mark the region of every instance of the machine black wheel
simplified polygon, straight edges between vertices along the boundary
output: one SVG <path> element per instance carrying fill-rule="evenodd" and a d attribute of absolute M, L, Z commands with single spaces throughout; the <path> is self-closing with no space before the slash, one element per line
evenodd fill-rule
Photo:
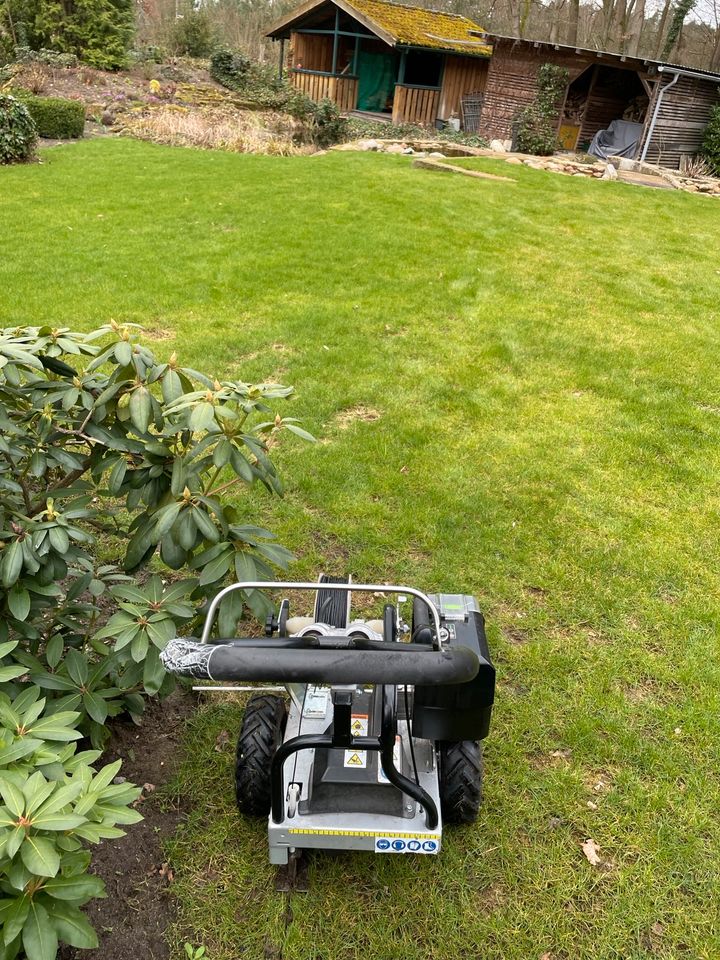
<path fill-rule="evenodd" d="M 447 823 L 466 824 L 474 822 L 477 816 L 482 796 L 482 745 L 475 741 L 448 741 L 440 743 L 440 795 L 443 820 Z"/>
<path fill-rule="evenodd" d="M 269 814 L 271 804 L 270 781 L 271 761 L 282 740 L 287 718 L 286 704 L 282 697 L 273 695 L 259 695 L 253 697 L 247 704 L 237 744 L 235 774 L 236 801 L 240 810 L 244 815 L 261 817 Z"/>

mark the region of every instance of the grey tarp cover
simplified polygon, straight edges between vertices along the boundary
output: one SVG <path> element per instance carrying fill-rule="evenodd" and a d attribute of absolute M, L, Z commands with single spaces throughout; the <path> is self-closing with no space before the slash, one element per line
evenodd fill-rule
<path fill-rule="evenodd" d="M 612 121 L 607 129 L 598 131 L 595 135 L 588 150 L 589 153 L 601 159 L 606 159 L 612 156 L 628 157 L 633 158 L 643 129 L 644 124 L 617 119 Z"/>

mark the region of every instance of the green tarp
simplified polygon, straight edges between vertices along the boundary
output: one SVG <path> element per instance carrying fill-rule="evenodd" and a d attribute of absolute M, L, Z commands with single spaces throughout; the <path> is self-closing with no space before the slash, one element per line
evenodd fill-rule
<path fill-rule="evenodd" d="M 389 102 L 392 98 L 396 77 L 396 55 L 392 52 L 368 52 L 360 50 L 358 58 L 358 72 L 359 76 L 357 110 L 380 112 L 389 109 Z"/>

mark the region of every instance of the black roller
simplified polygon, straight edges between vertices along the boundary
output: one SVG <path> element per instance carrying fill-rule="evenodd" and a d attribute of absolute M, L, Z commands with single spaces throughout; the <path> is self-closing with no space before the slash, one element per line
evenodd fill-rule
<path fill-rule="evenodd" d="M 314 615 L 315 622 L 339 628 L 347 628 L 349 620 L 351 597 L 350 592 L 318 589 L 315 602 Z M 350 584 L 350 577 L 333 577 L 323 574 L 319 578 L 319 583 Z"/>

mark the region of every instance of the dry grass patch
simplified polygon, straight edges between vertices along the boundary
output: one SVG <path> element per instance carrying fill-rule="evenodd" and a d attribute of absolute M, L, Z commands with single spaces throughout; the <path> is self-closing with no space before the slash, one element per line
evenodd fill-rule
<path fill-rule="evenodd" d="M 366 422 L 374 422 L 381 418 L 381 413 L 374 408 L 358 405 L 357 406 L 345 409 L 336 415 L 335 422 L 340 429 L 348 429 L 352 423 L 357 421 Z"/>
<path fill-rule="evenodd" d="M 134 137 L 160 144 L 222 150 L 232 152 L 287 156 L 307 152 L 293 142 L 294 122 L 276 113 L 242 111 L 231 109 L 190 109 L 174 104 L 167 104 L 140 113 L 124 115 L 120 123 L 120 131 Z"/>

